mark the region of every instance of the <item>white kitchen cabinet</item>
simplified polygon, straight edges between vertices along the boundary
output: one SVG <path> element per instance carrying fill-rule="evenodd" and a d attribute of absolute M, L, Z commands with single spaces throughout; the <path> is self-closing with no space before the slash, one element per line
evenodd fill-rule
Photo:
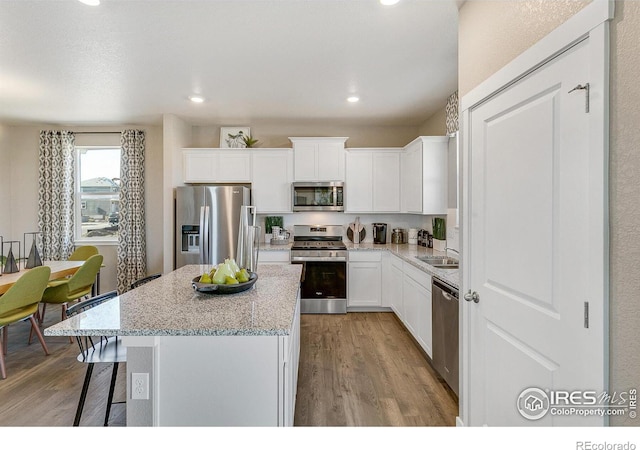
<path fill-rule="evenodd" d="M 232 151 L 216 149 L 194 148 L 190 149 L 183 149 L 183 179 L 184 183 L 205 183 L 228 182 L 251 182 L 251 153 L 247 150 L 240 149 Z"/>
<path fill-rule="evenodd" d="M 290 252 L 288 248 L 285 249 L 279 250 L 259 251 L 258 260 L 260 264 L 266 263 L 271 264 L 290 264 Z"/>
<path fill-rule="evenodd" d="M 382 152 L 373 154 L 373 212 L 400 212 L 400 152 L 397 151 L 393 152 Z"/>
<path fill-rule="evenodd" d="M 287 213 L 292 211 L 291 202 L 292 198 L 291 183 L 293 179 L 293 151 L 289 149 L 260 149 L 252 151 L 252 173 L 251 178 L 252 188 L 252 202 L 256 207 L 258 213 Z"/>
<path fill-rule="evenodd" d="M 393 255 L 390 255 L 389 262 L 389 272 L 383 275 L 382 279 L 384 284 L 387 288 L 388 301 L 389 305 L 398 317 L 403 321 L 405 316 L 403 298 L 403 264 L 402 260 Z"/>
<path fill-rule="evenodd" d="M 447 213 L 448 163 L 448 136 L 436 136 L 424 137 L 417 138 L 405 147 L 401 162 L 402 170 L 402 212 L 417 214 L 436 215 L 443 215 Z"/>
<path fill-rule="evenodd" d="M 134 426 L 293 426 L 295 411 L 300 345 L 300 299 L 298 294 L 289 335 L 149 336 L 126 336 L 122 343 L 128 348 L 129 365 L 128 377 L 132 366 L 145 367 L 151 362 L 149 400 L 156 409 L 148 415 L 130 414 L 132 403 L 128 403 L 127 419 Z"/>
<path fill-rule="evenodd" d="M 375 251 L 349 251 L 348 274 L 348 298 L 347 303 L 348 307 L 381 307 L 381 271 L 382 267 L 381 258 L 381 252 Z"/>
<path fill-rule="evenodd" d="M 408 264 L 404 264 L 403 269 L 403 299 L 405 311 L 404 323 L 412 334 L 428 355 L 430 358 L 432 355 L 432 316 L 431 307 L 432 303 L 431 286 L 431 277 L 426 273 Z"/>
<path fill-rule="evenodd" d="M 283 349 L 284 360 L 281 361 L 282 373 L 280 378 L 284 382 L 278 385 L 282 390 L 279 396 L 283 401 L 279 402 L 280 408 L 280 418 L 279 425 L 284 426 L 293 426 L 294 422 L 298 372 L 300 348 L 300 300 L 298 300 L 290 335 L 283 337 L 281 341 Z"/>
<path fill-rule="evenodd" d="M 295 181 L 344 181 L 345 177 L 345 152 L 344 147 L 347 137 L 289 137 L 293 145 L 294 157 L 294 177 Z"/>
<path fill-rule="evenodd" d="M 371 152 L 355 150 L 351 150 L 346 152 L 346 173 L 345 182 L 346 186 L 345 197 L 345 206 L 346 212 L 369 212 L 373 210 L 373 160 Z"/>
<path fill-rule="evenodd" d="M 400 212 L 400 151 L 383 149 L 349 149 L 346 154 L 346 177 L 345 182 L 346 212 Z"/>

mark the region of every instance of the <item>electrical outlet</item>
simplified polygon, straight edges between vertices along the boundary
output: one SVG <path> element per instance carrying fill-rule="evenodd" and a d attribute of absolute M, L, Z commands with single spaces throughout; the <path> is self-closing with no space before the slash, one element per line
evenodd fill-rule
<path fill-rule="evenodd" d="M 131 399 L 136 399 L 149 400 L 149 373 L 132 373 L 131 386 Z"/>

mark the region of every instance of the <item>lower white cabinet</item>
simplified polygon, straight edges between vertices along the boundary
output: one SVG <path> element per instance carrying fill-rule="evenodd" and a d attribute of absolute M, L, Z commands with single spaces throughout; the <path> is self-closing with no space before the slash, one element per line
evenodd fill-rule
<path fill-rule="evenodd" d="M 128 336 L 122 342 L 127 348 L 128 378 L 133 367 L 145 367 L 153 361 L 153 371 L 150 375 L 150 400 L 155 407 L 150 415 L 140 413 L 142 400 L 127 401 L 127 423 L 131 426 L 250 426 L 254 427 L 275 426 L 293 426 L 295 411 L 300 344 L 300 301 L 299 293 L 289 335 L 221 336 Z"/>
<path fill-rule="evenodd" d="M 266 263 L 273 264 L 290 264 L 290 251 L 287 249 L 284 250 L 279 250 L 259 251 L 258 260 L 260 264 Z"/>
<path fill-rule="evenodd" d="M 404 264 L 403 269 L 403 291 L 404 317 L 403 321 L 409 330 L 428 355 L 432 358 L 432 314 L 431 307 L 432 303 L 431 282 L 431 276 L 424 272 L 408 264 Z"/>
<path fill-rule="evenodd" d="M 392 254 L 387 254 L 383 260 L 382 288 L 383 296 L 383 306 L 389 306 L 406 327 L 419 344 L 430 357 L 432 356 L 432 315 L 431 306 L 432 302 L 431 283 L 431 276 Z"/>
<path fill-rule="evenodd" d="M 296 310 L 291 330 L 291 334 L 283 338 L 281 342 L 283 347 L 281 354 L 284 355 L 284 360 L 281 361 L 282 365 L 281 379 L 284 381 L 278 385 L 282 390 L 279 396 L 282 400 L 281 404 L 279 426 L 293 426 L 294 422 L 297 386 L 298 372 L 300 349 L 300 302 L 298 298 Z"/>
<path fill-rule="evenodd" d="M 389 261 L 388 270 L 383 275 L 383 282 L 386 289 L 387 300 L 385 300 L 400 319 L 404 321 L 403 290 L 403 261 L 394 255 L 389 255 Z"/>
<path fill-rule="evenodd" d="M 347 303 L 348 307 L 381 307 L 382 291 L 381 277 L 382 267 L 381 252 L 377 251 L 349 251 L 348 274 L 348 298 Z"/>

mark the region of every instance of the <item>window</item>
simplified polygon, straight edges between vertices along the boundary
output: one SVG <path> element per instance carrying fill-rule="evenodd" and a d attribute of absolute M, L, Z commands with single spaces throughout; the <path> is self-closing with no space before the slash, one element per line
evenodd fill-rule
<path fill-rule="evenodd" d="M 119 147 L 76 147 L 77 154 L 76 165 L 76 226 L 76 241 L 96 241 L 117 242 L 118 234 L 119 210 L 120 174 L 120 159 L 121 151 Z"/>

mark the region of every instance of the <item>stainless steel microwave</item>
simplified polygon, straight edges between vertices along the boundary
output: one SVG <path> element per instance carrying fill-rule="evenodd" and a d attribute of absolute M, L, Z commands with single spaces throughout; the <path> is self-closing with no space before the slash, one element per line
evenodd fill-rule
<path fill-rule="evenodd" d="M 292 184 L 292 203 L 294 212 L 309 211 L 331 211 L 344 212 L 344 182 L 296 182 Z"/>

